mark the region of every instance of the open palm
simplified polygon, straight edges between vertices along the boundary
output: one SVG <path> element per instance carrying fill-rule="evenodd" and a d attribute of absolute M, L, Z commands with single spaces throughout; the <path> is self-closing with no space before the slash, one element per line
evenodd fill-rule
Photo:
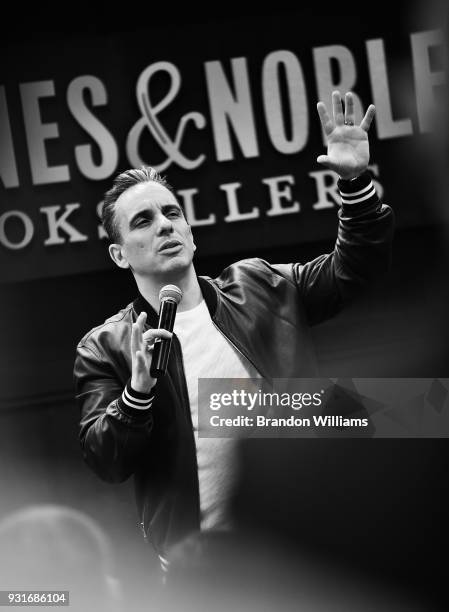
<path fill-rule="evenodd" d="M 323 129 L 326 136 L 328 149 L 327 154 L 319 156 L 317 161 L 334 171 L 342 178 L 347 180 L 357 177 L 367 168 L 369 161 L 369 150 L 368 131 L 375 114 L 375 107 L 371 104 L 359 126 L 354 126 L 354 104 L 352 92 L 345 95 L 345 110 L 344 114 L 340 92 L 336 91 L 332 93 L 333 116 L 335 121 L 332 121 L 323 102 L 319 102 L 317 107 Z"/>

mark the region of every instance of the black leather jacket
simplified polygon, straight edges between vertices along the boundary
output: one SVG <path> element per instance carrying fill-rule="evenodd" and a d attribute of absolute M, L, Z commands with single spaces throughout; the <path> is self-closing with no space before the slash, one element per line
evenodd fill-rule
<path fill-rule="evenodd" d="M 174 335 L 167 375 L 156 384 L 154 404 L 150 410 L 134 410 L 120 399 L 131 373 L 130 334 L 132 324 L 143 309 L 147 312 L 147 328 L 157 325 L 157 314 L 140 295 L 135 301 L 84 336 L 78 345 L 74 371 L 77 394 L 81 409 L 80 439 L 85 460 L 102 479 L 119 483 L 134 474 L 137 502 L 142 528 L 160 554 L 191 531 L 200 528 L 199 491 L 195 445 L 180 342 Z M 215 325 L 248 359 L 265 379 L 316 376 L 315 356 L 309 337 L 309 327 L 333 315 L 371 279 L 389 269 L 393 221 L 393 212 L 374 195 L 357 204 L 343 204 L 339 212 L 338 235 L 334 251 L 305 264 L 272 265 L 260 259 L 242 260 L 226 268 L 218 278 L 199 277 L 200 287 Z M 339 182 L 342 191 L 356 194 L 365 190 L 371 178 L 367 174 L 351 182 Z"/>

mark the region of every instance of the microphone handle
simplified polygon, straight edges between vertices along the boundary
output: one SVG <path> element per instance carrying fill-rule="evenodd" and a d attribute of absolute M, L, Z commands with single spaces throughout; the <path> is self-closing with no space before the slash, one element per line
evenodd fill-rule
<path fill-rule="evenodd" d="M 171 344 L 171 340 L 163 339 L 157 339 L 155 340 L 150 371 L 150 375 L 154 378 L 158 378 L 165 375 L 167 368 Z M 173 300 L 169 299 L 165 299 L 160 306 L 158 329 L 165 329 L 172 333 L 173 330 L 177 308 L 177 303 Z"/>

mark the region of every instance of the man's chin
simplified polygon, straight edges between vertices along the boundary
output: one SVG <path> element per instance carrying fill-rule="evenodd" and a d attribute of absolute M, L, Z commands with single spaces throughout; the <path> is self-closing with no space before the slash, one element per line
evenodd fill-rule
<path fill-rule="evenodd" d="M 181 274 L 188 271 L 191 265 L 192 261 L 181 254 L 182 255 L 175 255 L 171 257 L 166 259 L 162 264 L 156 267 L 149 265 L 147 272 L 152 276 L 177 275 Z"/>

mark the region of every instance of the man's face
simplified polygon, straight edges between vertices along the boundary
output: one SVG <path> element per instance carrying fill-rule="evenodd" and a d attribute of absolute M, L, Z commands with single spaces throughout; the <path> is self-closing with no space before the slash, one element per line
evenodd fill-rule
<path fill-rule="evenodd" d="M 191 230 L 175 197 L 166 187 L 154 182 L 145 182 L 133 186 L 120 195 L 115 204 L 115 217 L 122 240 L 121 245 L 110 245 L 110 255 L 120 267 L 132 269 L 135 275 L 157 278 L 181 273 L 190 267 L 195 249 Z"/>

